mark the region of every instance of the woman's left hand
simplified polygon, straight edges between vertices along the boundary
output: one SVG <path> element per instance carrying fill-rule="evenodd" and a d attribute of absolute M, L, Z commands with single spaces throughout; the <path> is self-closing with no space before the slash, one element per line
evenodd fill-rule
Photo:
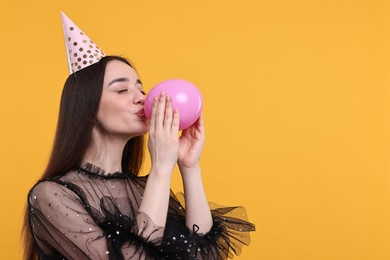
<path fill-rule="evenodd" d="M 203 114 L 202 112 L 197 121 L 190 127 L 182 131 L 182 133 L 179 139 L 179 147 L 178 164 L 180 168 L 185 169 L 191 169 L 199 167 L 199 162 L 201 154 L 205 140 L 204 126 L 203 121 Z"/>

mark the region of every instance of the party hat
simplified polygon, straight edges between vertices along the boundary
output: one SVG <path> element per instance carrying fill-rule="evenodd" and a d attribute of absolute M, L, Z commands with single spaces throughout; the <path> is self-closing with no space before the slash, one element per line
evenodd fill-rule
<path fill-rule="evenodd" d="M 78 26 L 72 21 L 62 12 L 61 12 L 64 34 L 66 50 L 68 63 L 69 73 L 71 74 L 76 72 L 82 69 L 99 61 L 103 57 L 105 56 L 104 52 L 86 35 L 80 30 Z"/>

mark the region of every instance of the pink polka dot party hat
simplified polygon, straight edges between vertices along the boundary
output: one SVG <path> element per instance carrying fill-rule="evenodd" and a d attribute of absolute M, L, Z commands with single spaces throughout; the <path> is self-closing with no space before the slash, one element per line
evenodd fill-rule
<path fill-rule="evenodd" d="M 64 34 L 66 50 L 68 63 L 69 73 L 71 74 L 76 72 L 97 62 L 103 57 L 105 56 L 104 52 L 72 21 L 62 12 L 61 12 Z"/>

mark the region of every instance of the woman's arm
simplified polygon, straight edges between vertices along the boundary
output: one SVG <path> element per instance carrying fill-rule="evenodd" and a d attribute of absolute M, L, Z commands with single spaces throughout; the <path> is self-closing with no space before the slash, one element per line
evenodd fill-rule
<path fill-rule="evenodd" d="M 186 226 L 191 230 L 193 230 L 193 225 L 197 225 L 199 228 L 198 233 L 203 234 L 207 233 L 211 228 L 213 223 L 211 214 L 210 210 L 204 189 L 201 174 L 201 170 L 199 166 L 193 168 L 179 167 L 182 175 L 184 190 L 186 206 Z"/>
<path fill-rule="evenodd" d="M 195 124 L 189 128 L 184 130 L 180 138 L 179 145 L 179 154 L 178 163 L 182 178 L 184 187 L 185 215 L 184 217 L 182 210 L 182 200 L 177 200 L 175 212 L 184 218 L 185 216 L 186 228 L 178 221 L 169 224 L 172 226 L 179 226 L 178 230 L 171 232 L 170 236 L 182 238 L 178 242 L 184 243 L 178 245 L 174 243 L 173 246 L 180 248 L 182 247 L 189 252 L 189 255 L 197 259 L 222 259 L 233 258 L 233 251 L 236 255 L 240 254 L 242 246 L 250 243 L 249 231 L 256 230 L 253 224 L 247 221 L 245 209 L 241 207 L 223 207 L 210 204 L 207 200 L 203 186 L 199 162 L 204 143 L 205 138 L 202 114 Z"/>
<path fill-rule="evenodd" d="M 198 233 L 202 234 L 208 233 L 212 225 L 212 220 L 211 213 L 209 208 L 202 181 L 201 172 L 199 164 L 201 153 L 203 149 L 205 138 L 203 119 L 203 113 L 200 117 L 190 128 L 183 130 L 179 143 L 179 153 L 178 164 L 182 177 L 184 189 L 186 209 L 186 224 L 189 229 L 193 231 L 193 226 L 196 225 L 199 227 Z"/>
<path fill-rule="evenodd" d="M 178 136 L 179 126 L 179 116 L 177 111 L 172 112 L 172 103 L 170 98 L 163 92 L 160 97 L 154 99 L 150 124 L 149 141 L 148 145 L 151 158 L 152 167 L 148 179 L 139 211 L 144 212 L 150 217 L 153 222 L 162 227 L 165 227 L 169 202 L 171 174 L 178 158 L 179 146 L 179 140 Z"/>
<path fill-rule="evenodd" d="M 34 186 L 29 193 L 28 199 L 30 228 L 36 244 L 41 254 L 55 258 L 54 256 L 59 258 L 58 253 L 68 259 L 119 259 L 130 256 L 134 259 L 144 259 L 154 254 L 157 250 L 156 244 L 160 243 L 162 238 L 156 239 L 151 239 L 145 230 L 140 230 L 137 225 L 126 216 L 121 217 L 116 215 L 110 217 L 104 216 L 95 208 L 91 206 L 85 207 L 85 202 L 71 187 L 72 183 L 65 184 L 52 181 L 43 181 Z M 154 225 L 147 215 L 143 214 L 138 214 L 144 218 L 147 225 L 146 229 L 162 233 L 163 228 Z"/>

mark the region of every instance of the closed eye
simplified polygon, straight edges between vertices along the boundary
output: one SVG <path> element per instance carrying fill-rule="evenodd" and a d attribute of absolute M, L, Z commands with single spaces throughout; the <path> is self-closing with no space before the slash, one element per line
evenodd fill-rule
<path fill-rule="evenodd" d="M 123 90 L 119 90 L 118 93 L 124 93 L 128 91 L 128 89 L 121 89 Z M 139 91 L 144 95 L 146 95 L 146 92 L 142 90 Z"/>

